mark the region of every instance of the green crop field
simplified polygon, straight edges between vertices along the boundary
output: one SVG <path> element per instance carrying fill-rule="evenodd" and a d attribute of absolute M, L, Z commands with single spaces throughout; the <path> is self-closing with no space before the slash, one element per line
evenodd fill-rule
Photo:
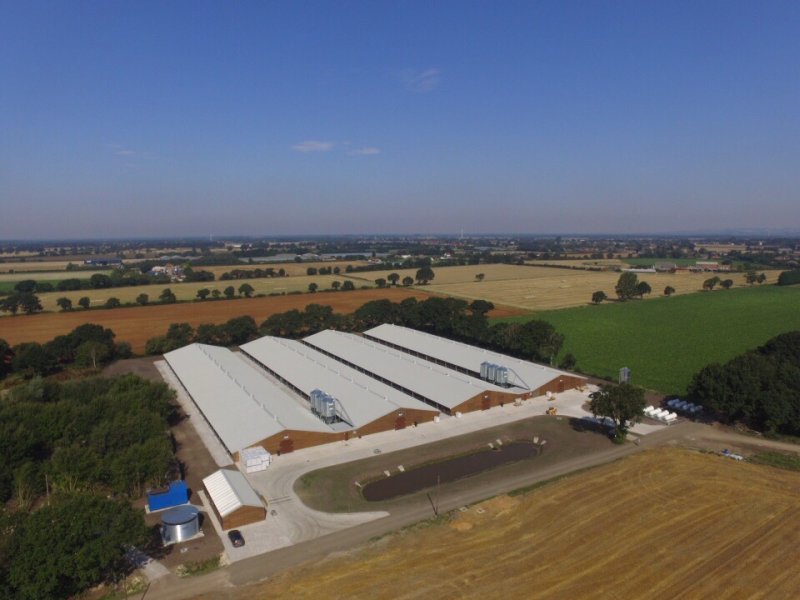
<path fill-rule="evenodd" d="M 668 298 L 537 312 L 533 316 L 551 322 L 566 339 L 561 355 L 571 352 L 577 359 L 578 371 L 588 374 L 616 378 L 619 368 L 626 366 L 632 370 L 632 382 L 665 393 L 682 394 L 693 374 L 708 363 L 726 361 L 748 349 L 755 348 L 779 333 L 800 329 L 800 287 L 763 286 L 693 294 Z M 501 319 L 505 321 L 524 321 L 531 316 Z"/>

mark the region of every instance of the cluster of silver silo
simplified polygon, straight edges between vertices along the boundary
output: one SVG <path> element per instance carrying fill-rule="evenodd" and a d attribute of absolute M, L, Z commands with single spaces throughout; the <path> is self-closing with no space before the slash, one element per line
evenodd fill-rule
<path fill-rule="evenodd" d="M 509 376 L 509 372 L 508 368 L 487 361 L 483 361 L 480 366 L 480 377 L 483 379 L 501 386 L 508 386 Z"/>
<path fill-rule="evenodd" d="M 326 422 L 330 423 L 336 420 L 336 403 L 333 397 L 323 391 L 318 389 L 313 389 L 310 395 L 311 411 Z"/>

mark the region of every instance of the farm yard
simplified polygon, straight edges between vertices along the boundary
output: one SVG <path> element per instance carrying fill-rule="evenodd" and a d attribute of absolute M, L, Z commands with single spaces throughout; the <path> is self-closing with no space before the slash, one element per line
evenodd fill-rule
<path fill-rule="evenodd" d="M 561 354 L 572 353 L 577 359 L 577 369 L 583 373 L 616 379 L 619 368 L 626 366 L 632 369 L 632 383 L 665 393 L 682 394 L 694 373 L 710 362 L 724 362 L 748 349 L 756 347 L 779 333 L 800 329 L 800 287 L 765 286 L 708 292 L 643 302 L 639 301 L 539 312 L 534 316 L 552 323 L 566 338 Z M 531 317 L 513 317 L 507 320 L 525 320 Z"/>
<path fill-rule="evenodd" d="M 589 303 L 593 292 L 603 290 L 610 298 L 614 296 L 614 289 L 620 274 L 612 271 L 605 272 L 530 266 L 506 265 L 475 265 L 443 268 L 434 268 L 435 279 L 423 288 L 438 293 L 470 300 L 482 299 L 507 306 L 527 310 L 545 310 L 581 306 Z M 678 295 L 701 291 L 703 282 L 713 275 L 707 273 L 676 272 L 672 273 L 640 273 L 639 278 L 648 282 L 654 291 L 648 298 L 659 297 L 667 285 L 673 287 Z M 386 278 L 389 273 L 397 272 L 402 278 L 408 276 L 414 277 L 416 270 L 362 272 L 351 276 L 372 284 L 376 278 Z M 746 285 L 743 273 L 731 273 L 723 277 L 733 279 L 735 287 Z M 776 282 L 777 272 L 767 272 L 768 282 Z M 477 281 L 475 276 L 480 273 L 484 274 L 483 281 Z"/>
<path fill-rule="evenodd" d="M 517 598 L 708 598 L 793 597 L 797 590 L 796 564 L 800 556 L 795 534 L 800 528 L 800 514 L 794 509 L 800 485 L 800 474 L 676 448 L 650 450 L 537 488 L 522 495 L 502 496 L 380 539 L 353 550 L 304 567 L 300 567 L 232 594 L 233 598 L 268 598 L 284 596 L 300 599 L 330 597 L 331 588 L 342 598 Z"/>
<path fill-rule="evenodd" d="M 376 289 L 229 300 L 210 301 L 112 309 L 108 310 L 79 310 L 60 313 L 51 313 L 0 317 L 0 336 L 12 345 L 24 342 L 45 342 L 59 335 L 66 334 L 79 325 L 87 323 L 96 323 L 112 329 L 116 334 L 116 340 L 130 343 L 134 352 L 142 353 L 146 342 L 149 338 L 164 334 L 171 323 L 187 322 L 194 326 L 204 323 L 223 323 L 231 318 L 246 315 L 252 316 L 258 324 L 272 314 L 295 309 L 302 310 L 309 304 L 316 303 L 332 306 L 336 312 L 349 313 L 368 301 L 385 298 L 397 302 L 409 297 L 424 299 L 429 295 L 419 290 L 399 288 L 395 289 Z"/>

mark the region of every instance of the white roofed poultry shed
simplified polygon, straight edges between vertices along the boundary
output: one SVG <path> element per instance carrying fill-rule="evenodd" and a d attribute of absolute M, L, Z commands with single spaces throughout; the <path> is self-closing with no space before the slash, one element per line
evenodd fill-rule
<path fill-rule="evenodd" d="M 330 330 L 325 330 L 303 339 L 308 345 L 348 365 L 449 414 L 485 409 L 497 404 L 511 402 L 521 394 L 522 390 L 510 390 L 453 369 L 390 347 L 357 335 Z"/>
<path fill-rule="evenodd" d="M 393 348 L 421 357 L 475 376 L 480 376 L 482 363 L 490 363 L 507 369 L 509 387 L 530 391 L 534 396 L 541 395 L 548 391 L 559 392 L 586 384 L 586 379 L 573 374 L 544 365 L 534 363 L 406 327 L 388 324 L 383 324 L 364 332 L 364 336 Z"/>

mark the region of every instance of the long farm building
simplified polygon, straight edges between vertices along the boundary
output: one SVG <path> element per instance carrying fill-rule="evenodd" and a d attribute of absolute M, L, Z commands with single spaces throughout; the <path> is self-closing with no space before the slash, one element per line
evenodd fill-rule
<path fill-rule="evenodd" d="M 406 328 L 383 324 L 360 335 L 327 330 L 297 341 L 267 336 L 243 345 L 239 351 L 196 343 L 165 354 L 168 366 L 233 459 L 238 461 L 240 451 L 256 445 L 276 454 L 430 422 L 442 415 L 457 415 L 580 386 L 586 380 L 572 374 Z"/>

